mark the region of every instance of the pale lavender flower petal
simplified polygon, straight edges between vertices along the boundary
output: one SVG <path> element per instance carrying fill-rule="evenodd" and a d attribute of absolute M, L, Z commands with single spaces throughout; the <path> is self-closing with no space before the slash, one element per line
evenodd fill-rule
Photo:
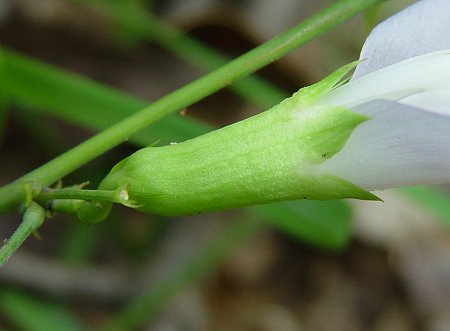
<path fill-rule="evenodd" d="M 353 78 L 357 78 L 384 67 L 411 57 L 420 55 L 439 50 L 450 49 L 450 0 L 421 0 L 392 16 L 374 28 L 366 40 L 362 49 L 360 58 L 365 60 L 357 67 Z"/>
<path fill-rule="evenodd" d="M 358 126 L 342 150 L 320 166 L 321 170 L 344 178 L 368 190 L 372 190 L 419 184 L 429 184 L 450 182 L 450 117 L 427 111 L 414 107 L 396 102 L 381 100 L 376 100 L 355 107 L 351 110 L 369 115 L 373 118 Z"/>

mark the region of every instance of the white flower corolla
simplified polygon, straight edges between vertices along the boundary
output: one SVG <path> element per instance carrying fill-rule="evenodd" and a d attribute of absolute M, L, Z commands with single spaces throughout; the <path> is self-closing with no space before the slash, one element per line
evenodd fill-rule
<path fill-rule="evenodd" d="M 361 62 L 356 69 L 351 81 L 327 94 L 321 102 L 328 105 L 341 106 L 369 116 L 373 118 L 363 123 L 356 128 L 342 150 L 320 166 L 322 171 L 332 173 L 368 190 L 372 190 L 419 184 L 433 184 L 450 182 L 450 0 L 422 0 L 393 16 L 375 28 L 366 40 L 361 55 Z"/>

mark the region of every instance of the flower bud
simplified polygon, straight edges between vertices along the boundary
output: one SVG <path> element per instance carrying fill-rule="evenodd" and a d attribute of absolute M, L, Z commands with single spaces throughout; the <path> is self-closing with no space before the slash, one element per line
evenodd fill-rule
<path fill-rule="evenodd" d="M 367 119 L 365 115 L 354 113 L 342 107 L 322 105 L 317 101 L 339 83 L 343 76 L 356 64 L 350 64 L 340 69 L 315 85 L 302 89 L 270 110 L 229 126 L 181 143 L 160 147 L 149 147 L 140 150 L 118 163 L 102 182 L 99 188 L 105 190 L 115 190 L 120 187 L 126 187 L 129 198 L 137 209 L 143 212 L 162 215 L 183 215 L 293 199 L 331 199 L 342 198 L 377 199 L 374 195 L 341 178 L 319 170 L 318 166 L 341 149 L 356 126 Z M 93 203 L 83 209 L 84 221 L 89 213 L 89 207 L 98 216 L 100 207 L 109 208 L 106 204 L 98 205 L 96 210 Z"/>

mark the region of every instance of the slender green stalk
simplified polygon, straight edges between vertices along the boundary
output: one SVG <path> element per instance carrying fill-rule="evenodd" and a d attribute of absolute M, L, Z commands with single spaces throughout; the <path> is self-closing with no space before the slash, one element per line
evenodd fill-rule
<path fill-rule="evenodd" d="M 134 3 L 121 1 L 95 0 L 76 0 L 76 1 L 98 9 L 101 14 L 107 13 L 109 17 L 120 24 L 122 29 L 134 37 L 145 39 L 149 39 L 166 49 L 172 52 L 189 63 L 199 68 L 210 71 L 227 64 L 230 60 L 225 56 L 179 30 L 175 27 L 167 24 L 141 7 Z M 250 75 L 236 81 L 229 87 L 237 93 L 237 94 L 258 105 L 265 108 L 273 106 L 288 96 L 285 92 L 276 86 L 254 75 Z"/>
<path fill-rule="evenodd" d="M 46 215 L 45 211 L 38 203 L 32 202 L 31 204 L 25 211 L 22 222 L 13 234 L 4 244 L 0 249 L 0 268 L 4 265 L 11 256 L 31 234 L 37 230 L 43 223 Z"/>
<path fill-rule="evenodd" d="M 310 17 L 295 27 L 276 37 L 220 68 L 160 99 L 144 109 L 80 144 L 76 147 L 0 189 L 0 213 L 19 207 L 25 201 L 26 193 L 24 186 L 27 182 L 33 182 L 42 185 L 49 185 L 98 156 L 124 141 L 131 135 L 150 124 L 171 113 L 184 108 L 199 100 L 228 85 L 237 78 L 244 76 L 272 62 L 301 45 L 322 34 L 328 30 L 358 13 L 384 0 L 340 0 L 331 6 Z"/>
<path fill-rule="evenodd" d="M 106 190 L 98 190 L 76 189 L 72 189 L 65 188 L 61 189 L 47 189 L 41 192 L 35 197 L 35 201 L 44 204 L 48 201 L 52 200 L 63 199 L 70 199 L 91 200 L 102 201 L 117 202 L 121 202 L 117 196 L 117 191 L 113 190 L 110 191 Z"/>
<path fill-rule="evenodd" d="M 36 112 L 50 115 L 94 131 L 100 131 L 105 129 L 144 108 L 151 101 L 141 99 L 87 78 L 25 56 L 8 49 L 3 49 L 2 54 L 5 69 L 0 73 L 0 82 L 8 82 L 1 86 L 11 103 L 20 107 L 19 112 Z M 131 137 L 129 142 L 137 144 L 142 147 L 153 144 L 160 139 L 160 145 L 164 145 L 174 141 L 183 141 L 213 130 L 213 127 L 187 116 L 180 116 L 176 114 L 172 114 L 152 125 L 147 127 Z M 28 117 L 29 113 L 22 116 Z"/>

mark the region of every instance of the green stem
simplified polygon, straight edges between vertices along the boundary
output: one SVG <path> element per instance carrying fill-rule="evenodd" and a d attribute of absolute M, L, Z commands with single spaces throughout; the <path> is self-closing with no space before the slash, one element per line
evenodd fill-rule
<path fill-rule="evenodd" d="M 310 17 L 298 25 L 263 44 L 222 67 L 160 99 L 144 109 L 91 138 L 65 153 L 0 189 L 0 212 L 5 212 L 17 208 L 25 201 L 26 193 L 24 186 L 27 182 L 36 182 L 44 186 L 49 185 L 124 141 L 130 136 L 146 126 L 171 113 L 184 108 L 228 85 L 237 78 L 244 76 L 272 62 L 301 45 L 322 34 L 328 30 L 358 13 L 384 0 L 341 0 Z"/>
<path fill-rule="evenodd" d="M 120 24 L 120 26 L 134 37 L 145 39 L 150 39 L 162 47 L 172 52 L 189 63 L 199 68 L 209 70 L 213 70 L 228 63 L 230 59 L 214 50 L 206 45 L 173 26 L 167 24 L 141 7 L 132 2 L 117 2 L 105 0 L 76 0 L 76 1 L 98 9 L 100 13 L 107 13 L 109 17 Z M 287 97 L 286 92 L 264 80 L 254 75 L 250 75 L 234 82 L 231 87 L 237 94 L 258 105 L 265 108 L 270 107 Z"/>
<path fill-rule="evenodd" d="M 71 199 L 103 201 L 116 202 L 120 203 L 120 201 L 117 197 L 117 191 L 113 190 L 112 191 L 104 190 L 97 190 L 75 189 L 48 189 L 41 192 L 36 196 L 34 200 L 44 205 L 47 202 L 51 200 L 66 199 Z"/>
<path fill-rule="evenodd" d="M 4 265 L 11 256 L 31 234 L 37 230 L 43 223 L 46 215 L 45 211 L 38 203 L 32 202 L 30 206 L 26 210 L 24 214 L 22 222 L 13 234 L 4 244 L 0 249 L 0 268 Z"/>

